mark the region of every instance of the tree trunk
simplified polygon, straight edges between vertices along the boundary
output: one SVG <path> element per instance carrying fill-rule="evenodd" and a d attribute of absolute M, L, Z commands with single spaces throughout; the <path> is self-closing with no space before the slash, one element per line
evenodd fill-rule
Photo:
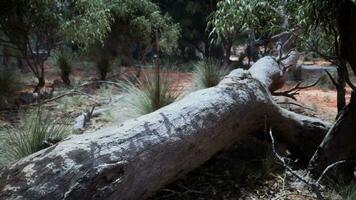
<path fill-rule="evenodd" d="M 347 67 L 345 62 L 341 62 L 343 63 L 340 63 L 340 67 L 337 68 L 337 72 L 338 76 L 336 88 L 337 92 L 337 107 L 338 113 L 337 118 L 341 114 L 346 105 L 346 100 L 345 95 L 346 97 L 346 91 L 345 86 L 346 88 L 346 83 L 345 78 L 347 71 L 345 71 L 346 67 Z"/>
<path fill-rule="evenodd" d="M 345 160 L 351 160 L 355 158 L 356 154 L 356 93 L 354 90 L 352 93 L 351 99 L 349 104 L 344 110 L 328 132 L 323 141 L 318 148 L 315 154 L 312 158 L 310 162 L 310 168 L 315 176 L 319 176 L 326 167 L 338 161 Z M 338 170 L 339 174 L 334 176 L 336 178 L 341 178 L 341 181 L 347 181 L 353 178 L 353 174 L 355 163 L 351 163 L 353 164 L 347 166 L 348 170 L 344 171 L 342 174 L 346 174 L 346 177 L 340 174 L 342 170 Z"/>
<path fill-rule="evenodd" d="M 104 128 L 95 132 L 82 135 L 73 136 L 55 145 L 20 160 L 0 170 L 0 199 L 117 199 L 124 200 L 145 199 L 162 187 L 201 165 L 216 153 L 232 145 L 248 134 L 263 134 L 266 118 L 274 130 L 275 137 L 289 146 L 292 152 L 309 159 L 328 129 L 329 125 L 317 119 L 296 114 L 281 108 L 274 103 L 267 88 L 274 89 L 284 80 L 284 74 L 277 62 L 271 56 L 260 59 L 248 72 L 241 69 L 234 70 L 220 82 L 218 86 L 191 93 L 179 101 L 169 105 L 147 115 L 127 121 L 123 124 Z M 295 62 L 291 59 L 287 62 Z"/>
<path fill-rule="evenodd" d="M 45 85 L 45 81 L 44 77 L 40 76 L 42 77 L 37 77 L 38 81 L 38 82 L 34 90 L 34 93 L 40 93 L 42 89 Z"/>

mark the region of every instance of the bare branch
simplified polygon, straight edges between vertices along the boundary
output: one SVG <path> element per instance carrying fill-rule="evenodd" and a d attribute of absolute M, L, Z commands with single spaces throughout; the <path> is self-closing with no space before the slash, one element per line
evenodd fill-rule
<path fill-rule="evenodd" d="M 332 169 L 334 167 L 340 164 L 349 163 L 354 163 L 354 161 L 350 161 L 342 160 L 337 162 L 336 162 L 326 167 L 325 169 L 320 176 L 316 182 L 316 184 L 319 184 L 322 179 L 328 171 Z"/>
<path fill-rule="evenodd" d="M 282 163 L 284 168 L 286 169 L 293 175 L 298 179 L 310 187 L 316 195 L 318 199 L 319 200 L 324 200 L 324 198 L 321 193 L 320 189 L 320 185 L 316 183 L 312 183 L 305 179 L 306 178 L 301 176 L 293 170 L 285 161 L 285 158 L 281 156 L 277 153 L 275 145 L 275 141 L 272 133 L 272 129 L 269 130 L 269 134 L 272 144 L 272 150 L 276 158 Z"/>
<path fill-rule="evenodd" d="M 272 95 L 277 96 L 284 96 L 290 98 L 294 99 L 292 100 L 297 100 L 295 96 L 298 95 L 301 90 L 313 87 L 317 85 L 320 81 L 320 77 L 317 81 L 310 85 L 305 86 L 301 86 L 302 82 L 297 83 L 294 87 L 288 90 L 281 92 L 273 92 Z"/>
<path fill-rule="evenodd" d="M 328 70 L 325 70 L 325 71 L 332 82 L 334 86 L 335 84 L 335 87 L 338 87 L 339 85 L 335 80 Z"/>

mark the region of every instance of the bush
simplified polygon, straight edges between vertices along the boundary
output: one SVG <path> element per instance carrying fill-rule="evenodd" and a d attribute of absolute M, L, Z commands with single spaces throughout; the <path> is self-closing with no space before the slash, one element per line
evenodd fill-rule
<path fill-rule="evenodd" d="M 215 86 L 221 81 L 223 77 L 229 73 L 229 71 L 226 67 L 222 67 L 219 63 L 218 61 L 212 60 L 208 60 L 206 61 L 202 61 L 195 64 L 195 68 L 193 72 L 194 90 L 202 89 L 211 87 Z"/>
<path fill-rule="evenodd" d="M 343 200 L 355 200 L 356 198 L 356 184 L 353 183 L 353 184 L 348 185 L 342 188 L 341 188 L 340 192 L 340 196 L 341 196 Z"/>
<path fill-rule="evenodd" d="M 0 69 L 0 108 L 3 108 L 10 104 L 12 104 L 14 99 L 12 98 L 17 88 L 18 80 L 18 79 L 15 73 L 12 71 L 4 69 Z"/>
<path fill-rule="evenodd" d="M 5 132 L 1 134 L 3 143 L 1 146 L 2 150 L 2 157 L 6 162 L 10 162 L 19 159 L 36 152 L 40 150 L 48 147 L 58 142 L 63 139 L 71 133 L 69 127 L 62 122 L 54 120 L 51 116 L 42 112 L 40 108 L 38 110 L 32 113 L 28 114 L 22 123 L 16 126 L 11 127 Z"/>
<path fill-rule="evenodd" d="M 301 81 L 303 80 L 302 71 L 302 67 L 300 66 L 298 66 L 292 70 L 291 73 L 291 79 L 294 81 Z"/>
<path fill-rule="evenodd" d="M 69 77 L 72 72 L 73 68 L 72 63 L 72 58 L 70 54 L 68 52 L 64 51 L 58 55 L 56 59 L 56 63 L 60 70 L 61 74 L 61 78 L 64 83 L 68 85 L 70 85 L 70 81 Z"/>
<path fill-rule="evenodd" d="M 100 55 L 97 61 L 96 62 L 96 67 L 98 71 L 100 76 L 100 80 L 106 80 L 107 76 L 108 73 L 111 72 L 112 68 L 111 67 L 111 60 L 109 56 L 104 55 Z"/>
<path fill-rule="evenodd" d="M 149 74 L 145 73 L 143 76 L 143 80 L 136 79 L 135 81 L 126 81 L 122 83 L 123 92 L 125 93 L 121 103 L 123 107 L 128 109 L 128 117 L 137 117 L 145 114 L 150 113 L 175 101 L 178 97 L 177 92 L 173 91 L 171 82 L 165 77 L 161 76 L 161 74 L 158 75 L 154 74 Z"/>

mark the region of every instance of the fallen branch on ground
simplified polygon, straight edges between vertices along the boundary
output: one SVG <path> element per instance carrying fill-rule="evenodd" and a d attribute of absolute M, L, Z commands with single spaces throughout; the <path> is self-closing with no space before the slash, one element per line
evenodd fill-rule
<path fill-rule="evenodd" d="M 318 199 L 319 200 L 323 200 L 325 199 L 322 194 L 321 190 L 321 186 L 320 182 L 330 170 L 338 165 L 348 163 L 354 163 L 354 161 L 348 161 L 344 160 L 338 161 L 326 167 L 322 173 L 316 181 L 309 178 L 308 179 L 309 174 L 304 175 L 304 176 L 299 174 L 288 165 L 285 161 L 286 158 L 285 158 L 277 153 L 276 147 L 275 140 L 272 133 L 272 129 L 270 129 L 269 132 L 269 136 L 271 140 L 272 146 L 272 150 L 276 158 L 282 163 L 283 167 L 299 180 L 306 184 L 316 195 Z"/>
<path fill-rule="evenodd" d="M 299 82 L 292 88 L 288 90 L 281 92 L 273 92 L 272 95 L 275 96 L 284 96 L 290 98 L 294 99 L 292 100 L 297 100 L 295 96 L 298 95 L 301 90 L 307 89 L 316 86 L 320 81 L 320 77 L 317 81 L 310 85 L 305 86 L 301 86 L 301 84 L 304 82 Z"/>

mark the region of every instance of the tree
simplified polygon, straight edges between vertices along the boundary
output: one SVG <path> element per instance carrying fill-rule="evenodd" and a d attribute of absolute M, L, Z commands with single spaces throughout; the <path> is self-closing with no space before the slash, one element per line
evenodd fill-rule
<path fill-rule="evenodd" d="M 355 158 L 355 144 L 352 142 L 355 141 L 354 135 L 356 134 L 354 125 L 356 108 L 356 88 L 350 80 L 347 65 L 349 64 L 355 76 L 356 74 L 356 59 L 353 55 L 356 49 L 356 40 L 354 36 L 356 33 L 356 2 L 352 0 L 343 0 L 339 1 L 333 0 L 322 1 L 318 0 L 309 0 L 301 2 L 300 7 L 306 12 L 306 22 L 310 25 L 315 25 L 319 26 L 327 33 L 332 33 L 335 39 L 333 40 L 335 48 L 335 53 L 339 61 L 340 65 L 338 65 L 339 83 L 340 90 L 344 90 L 344 80 L 351 87 L 353 91 L 351 96 L 350 103 L 341 110 L 337 119 L 310 162 L 310 167 L 314 174 L 320 174 L 326 166 L 339 160 L 351 160 Z M 344 176 L 349 180 L 353 175 L 353 171 L 355 167 L 354 162 L 342 170 L 348 175 Z M 338 94 L 342 102 L 346 98 L 341 96 L 346 94 L 342 92 Z M 340 174 L 336 175 L 340 177 Z"/>
<path fill-rule="evenodd" d="M 198 52 L 206 58 L 211 56 L 214 57 L 219 57 L 220 53 L 222 56 L 220 49 L 213 48 L 209 48 L 209 34 L 210 33 L 206 32 L 208 20 L 209 15 L 216 9 L 216 5 L 219 0 L 178 0 L 180 1 L 172 0 L 154 0 L 153 2 L 157 3 L 163 12 L 171 16 L 174 22 L 179 24 L 181 28 L 181 37 L 179 41 L 179 55 L 186 59 L 197 59 L 196 52 Z"/>
<path fill-rule="evenodd" d="M 144 61 L 148 53 L 153 51 L 156 38 L 154 33 L 159 32 L 159 39 L 160 53 L 164 53 L 171 54 L 176 47 L 180 33 L 180 29 L 178 24 L 173 23 L 171 18 L 167 15 L 161 14 L 160 8 L 155 4 L 148 0 L 117 0 L 107 4 L 107 9 L 109 9 L 113 19 L 110 25 L 110 29 L 109 34 L 104 38 L 104 44 L 98 43 L 91 47 L 91 54 L 95 61 L 99 61 L 103 59 L 113 60 L 115 57 L 120 56 L 120 59 L 126 64 L 132 66 L 135 58 L 140 63 Z"/>
<path fill-rule="evenodd" d="M 45 68 L 44 63 L 50 55 L 53 49 L 57 47 L 65 40 L 75 41 L 85 47 L 97 40 L 101 41 L 109 28 L 110 16 L 105 6 L 104 1 L 100 0 L 61 1 L 33 0 L 11 0 L 7 1 L 2 1 L 0 7 L 0 30 L 4 33 L 5 37 L 0 39 L 0 46 L 4 46 L 16 50 L 26 62 L 28 66 L 38 80 L 38 84 L 34 91 L 38 93 L 45 84 Z"/>
<path fill-rule="evenodd" d="M 223 42 L 225 47 L 225 60 L 229 60 L 231 46 L 238 36 L 241 36 L 245 31 L 249 36 L 248 43 L 246 49 L 246 53 L 249 59 L 250 60 L 257 61 L 259 52 L 258 47 L 260 46 L 264 46 L 264 51 L 263 55 L 270 53 L 269 50 L 272 40 L 272 36 L 276 35 L 276 34 L 287 30 L 290 26 L 286 21 L 286 15 L 284 12 L 284 7 L 278 5 L 279 1 L 266 0 L 262 1 L 252 0 L 242 0 L 238 1 L 220 1 L 217 5 L 217 9 L 211 16 L 208 24 L 211 28 L 210 34 L 212 43 L 218 43 Z M 240 56 L 245 57 L 245 54 Z"/>

